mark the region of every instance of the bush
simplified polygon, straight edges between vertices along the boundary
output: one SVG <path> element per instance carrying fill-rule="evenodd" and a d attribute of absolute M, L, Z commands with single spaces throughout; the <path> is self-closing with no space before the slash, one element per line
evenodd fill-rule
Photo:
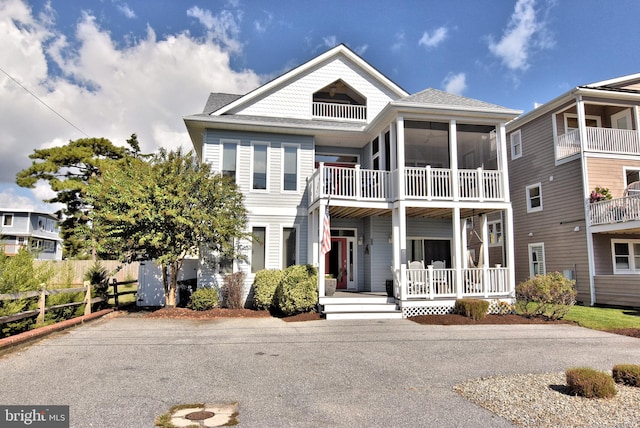
<path fill-rule="evenodd" d="M 224 284 L 222 290 L 222 294 L 224 297 L 224 307 L 235 309 L 243 308 L 243 302 L 244 282 L 245 274 L 242 272 L 235 272 L 237 273 L 227 274 L 224 278 Z"/>
<path fill-rule="evenodd" d="M 274 297 L 277 287 L 283 276 L 283 270 L 268 270 L 261 270 L 256 273 L 254 281 L 254 303 L 257 310 L 266 310 L 271 309 L 274 305 Z"/>
<path fill-rule="evenodd" d="M 480 320 L 486 316 L 489 308 L 489 302 L 484 300 L 478 299 L 460 299 L 456 300 L 454 308 L 454 313 L 468 317 L 474 320 Z"/>
<path fill-rule="evenodd" d="M 615 385 L 612 377 L 606 373 L 585 367 L 579 367 L 566 370 L 566 381 L 570 393 L 588 398 L 611 398 L 616 395 Z"/>
<path fill-rule="evenodd" d="M 317 270 L 312 265 L 294 265 L 289 267 L 283 272 L 283 276 L 276 290 L 274 298 L 276 308 L 284 315 L 294 315 L 300 313 L 309 312 L 315 309 L 318 301 L 317 286 Z"/>
<path fill-rule="evenodd" d="M 197 311 L 203 311 L 207 310 L 212 309 L 218 306 L 218 288 L 197 288 L 191 295 L 189 306 L 190 309 Z"/>
<path fill-rule="evenodd" d="M 615 365 L 612 370 L 613 378 L 616 383 L 621 383 L 630 386 L 636 387 L 640 387 L 640 365 L 628 364 L 621 364 L 619 365 Z"/>
<path fill-rule="evenodd" d="M 575 287 L 575 281 L 566 279 L 559 271 L 544 275 L 538 275 L 521 283 L 516 286 L 516 310 L 523 315 L 528 316 L 539 316 L 554 320 L 563 318 L 574 304 L 577 293 Z"/>
<path fill-rule="evenodd" d="M 99 308 L 106 307 L 108 302 L 108 289 L 109 285 L 108 280 L 108 272 L 101 262 L 95 261 L 84 274 L 83 278 L 85 281 L 89 281 L 92 287 L 92 297 L 104 298 L 104 301 L 98 303 L 96 307 Z"/>

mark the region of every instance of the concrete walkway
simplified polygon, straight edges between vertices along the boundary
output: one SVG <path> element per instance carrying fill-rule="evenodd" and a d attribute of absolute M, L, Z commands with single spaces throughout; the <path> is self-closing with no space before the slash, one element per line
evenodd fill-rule
<path fill-rule="evenodd" d="M 159 320 L 134 317 L 122 317 L 95 321 L 42 340 L 0 358 L 0 405 L 70 405 L 71 427 L 152 427 L 154 418 L 177 404 L 238 402 L 240 427 L 375 427 L 432 426 L 445 427 L 474 426 L 508 427 L 510 423 L 470 403 L 452 390 L 453 386 L 467 379 L 500 374 L 558 372 L 573 366 L 589 366 L 608 371 L 615 363 L 640 363 L 640 340 L 566 325 L 474 326 L 422 326 L 407 320 L 371 321 L 322 321 L 286 323 L 278 319 L 228 319 L 215 321 Z"/>

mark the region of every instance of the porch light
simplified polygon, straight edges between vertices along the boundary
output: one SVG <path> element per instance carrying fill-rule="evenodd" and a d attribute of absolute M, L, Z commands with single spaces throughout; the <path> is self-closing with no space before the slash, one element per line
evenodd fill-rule
<path fill-rule="evenodd" d="M 359 237 L 357 242 L 359 246 L 362 246 L 364 242 L 364 236 L 361 236 Z"/>

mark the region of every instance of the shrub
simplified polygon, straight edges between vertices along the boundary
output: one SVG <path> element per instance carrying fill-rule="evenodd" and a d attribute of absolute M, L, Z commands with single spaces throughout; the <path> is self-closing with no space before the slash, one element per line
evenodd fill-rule
<path fill-rule="evenodd" d="M 266 310 L 271 309 L 274 305 L 274 297 L 276 289 L 283 276 L 283 270 L 268 270 L 261 270 L 256 273 L 254 281 L 254 303 L 257 310 Z"/>
<path fill-rule="evenodd" d="M 488 312 L 489 306 L 489 302 L 484 300 L 478 299 L 460 299 L 456 300 L 454 308 L 454 313 L 468 317 L 474 320 L 478 320 L 484 318 Z"/>
<path fill-rule="evenodd" d="M 575 287 L 575 281 L 566 279 L 559 271 L 544 275 L 538 275 L 521 283 L 516 286 L 516 311 L 526 316 L 541 316 L 550 319 L 560 319 L 564 317 L 575 303 L 575 299 L 577 294 Z"/>
<path fill-rule="evenodd" d="M 89 281 L 92 287 L 92 297 L 99 297 L 105 299 L 96 306 L 98 307 L 102 307 L 107 305 L 108 301 L 108 272 L 101 262 L 95 261 L 84 274 L 83 278 L 85 281 Z"/>
<path fill-rule="evenodd" d="M 588 398 L 611 398 L 616 395 L 615 385 L 612 377 L 606 373 L 585 367 L 579 367 L 566 370 L 566 381 L 570 393 Z"/>
<path fill-rule="evenodd" d="M 506 315 L 513 314 L 515 311 L 514 305 L 506 301 L 503 301 L 497 300 L 494 305 L 492 313 L 494 313 L 500 315 Z"/>
<path fill-rule="evenodd" d="M 293 315 L 298 313 L 309 312 L 313 310 L 316 306 L 318 301 L 317 288 L 317 270 L 312 265 L 294 265 L 289 267 L 283 272 L 283 276 L 276 290 L 274 298 L 276 308 L 284 315 Z"/>
<path fill-rule="evenodd" d="M 189 308 L 196 311 L 201 311 L 208 310 L 214 308 L 218 305 L 218 288 L 197 288 L 191 295 L 190 299 Z"/>
<path fill-rule="evenodd" d="M 243 302 L 244 282 L 245 274 L 242 272 L 235 272 L 237 273 L 227 274 L 224 278 L 224 284 L 222 290 L 222 294 L 224 297 L 224 306 L 233 309 L 238 309 L 243 307 Z"/>
<path fill-rule="evenodd" d="M 614 366 L 612 370 L 613 378 L 615 382 L 620 383 L 627 385 L 636 387 L 640 387 L 640 365 L 628 364 L 620 364 Z"/>

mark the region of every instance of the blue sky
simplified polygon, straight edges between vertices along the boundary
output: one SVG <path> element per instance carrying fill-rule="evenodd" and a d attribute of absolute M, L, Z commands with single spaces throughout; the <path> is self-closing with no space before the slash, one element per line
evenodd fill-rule
<path fill-rule="evenodd" d="M 17 171 L 29 165 L 28 155 L 38 148 L 56 146 L 84 136 L 105 137 L 120 145 L 135 131 L 145 151 L 191 145 L 181 117 L 201 111 L 209 92 L 245 93 L 342 42 L 411 94 L 431 87 L 526 111 L 579 85 L 640 72 L 639 27 L 640 2 L 636 0 L 605 2 L 598 0 L 351 1 L 157 0 L 48 0 L 0 0 L 0 100 L 0 206 L 56 210 L 39 202 L 51 194 L 44 184 L 31 191 L 13 185 Z"/>

